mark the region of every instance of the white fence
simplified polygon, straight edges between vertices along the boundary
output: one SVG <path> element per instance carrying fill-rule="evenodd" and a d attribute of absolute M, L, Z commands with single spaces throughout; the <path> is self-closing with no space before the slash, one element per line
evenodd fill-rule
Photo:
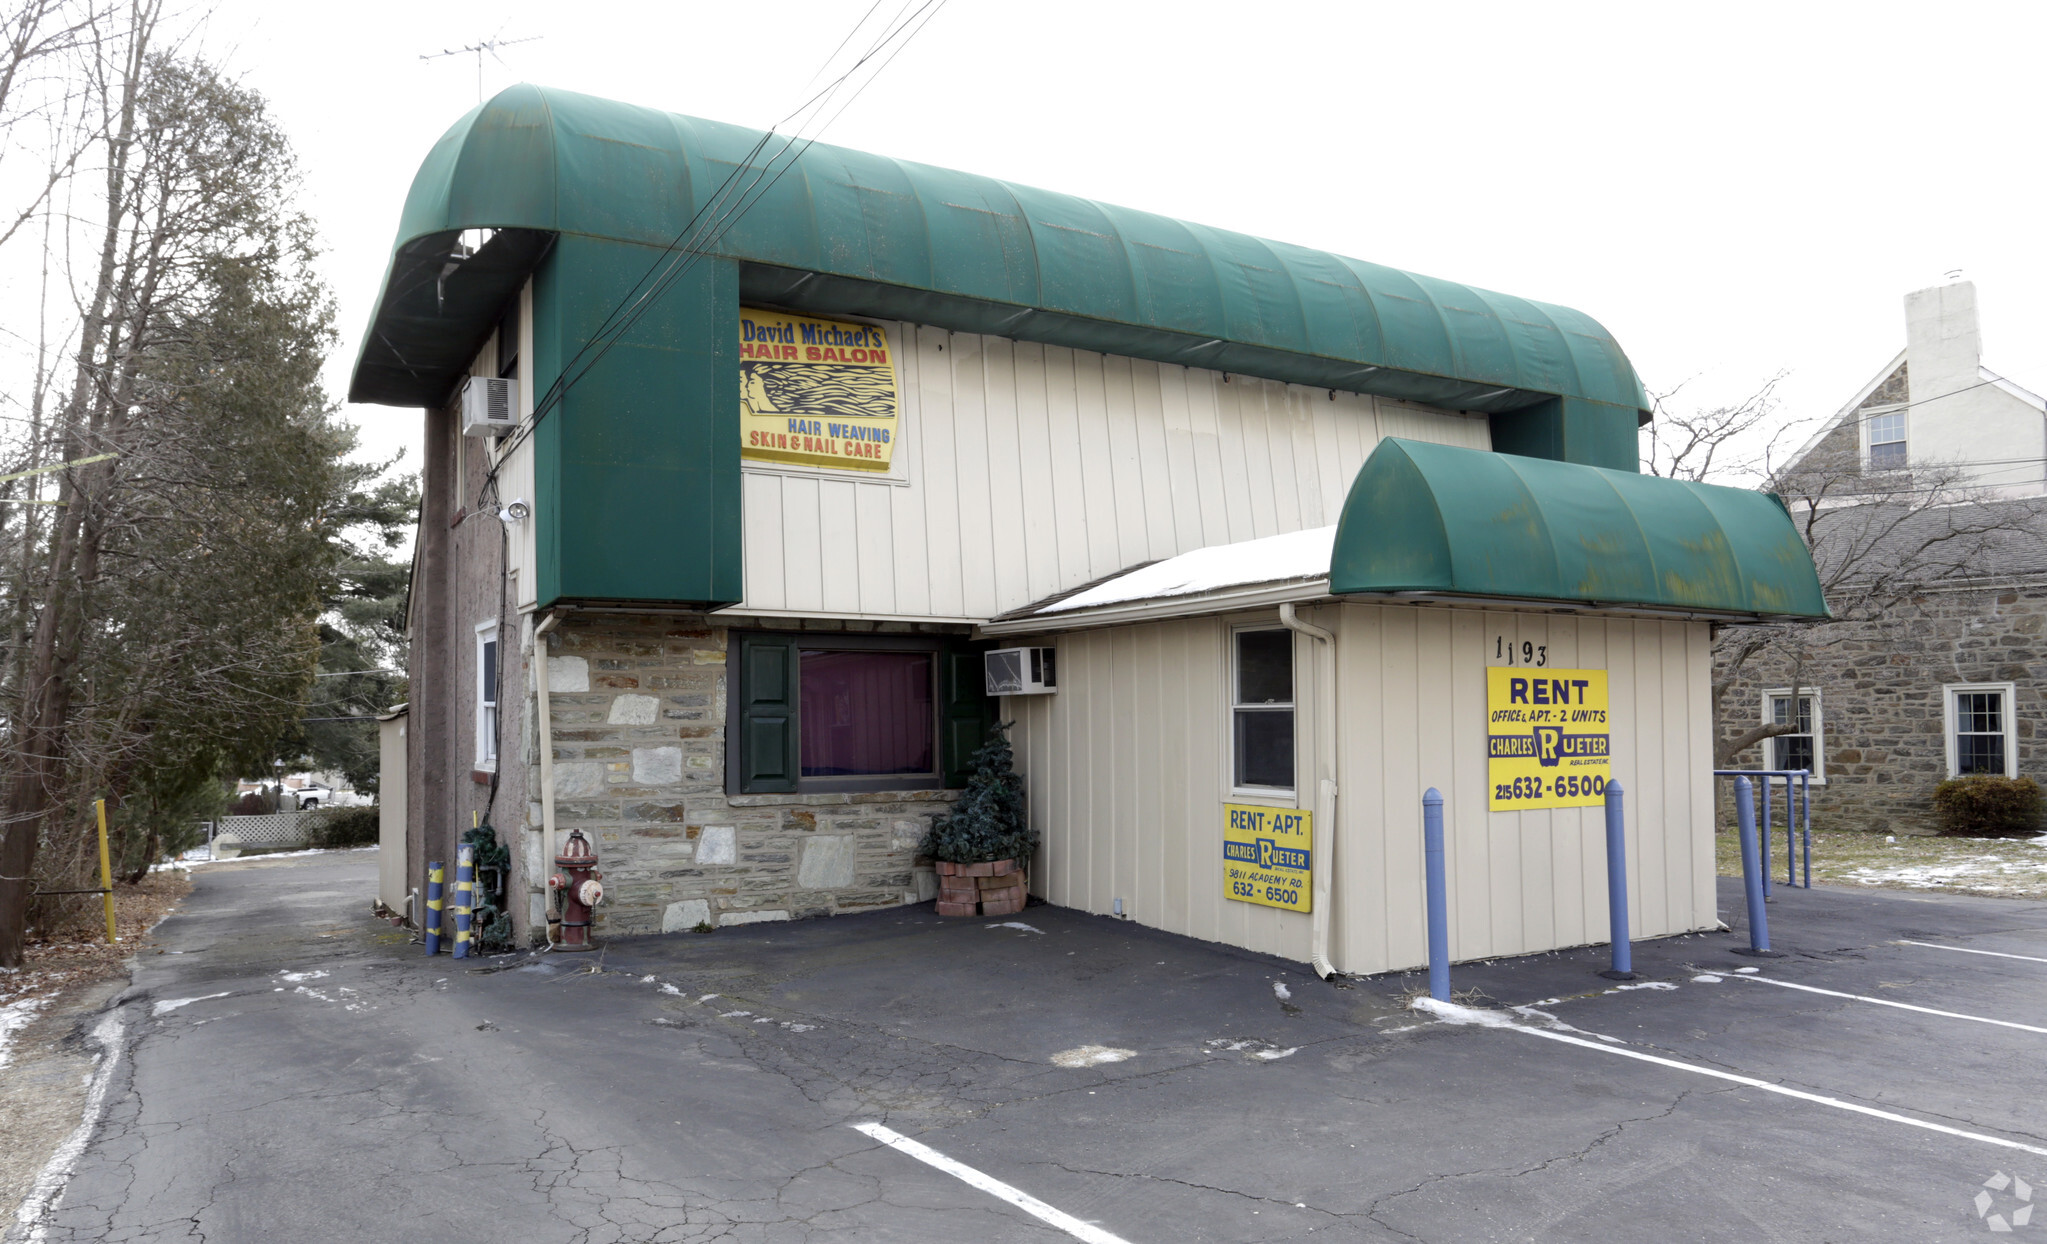
<path fill-rule="evenodd" d="M 321 808 L 304 811 L 254 815 L 233 815 L 222 818 L 218 823 L 217 834 L 232 834 L 244 848 L 277 849 L 305 847 L 310 829 L 334 816 L 354 809 Z"/>

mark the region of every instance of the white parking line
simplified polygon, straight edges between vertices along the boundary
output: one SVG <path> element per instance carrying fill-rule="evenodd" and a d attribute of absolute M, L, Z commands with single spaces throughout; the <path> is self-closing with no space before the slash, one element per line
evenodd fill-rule
<path fill-rule="evenodd" d="M 1003 1200 L 1089 1244 L 1128 1244 L 1121 1238 L 1072 1216 L 1018 1189 L 944 1155 L 879 1123 L 852 1124 L 855 1129 L 893 1148 Z"/>
<path fill-rule="evenodd" d="M 1789 1097 L 1970 1140 L 2047 1157 L 2047 1146 L 2040 1146 L 1947 1126 L 1746 1076 L 1653 1055 L 1622 1046 L 1606 1044 L 1515 1022 L 1500 1013 L 1422 998 L 1414 1006 L 1451 1022 L 1504 1029 L 1713 1078 Z"/>
<path fill-rule="evenodd" d="M 1942 1017 L 1972 1021 L 2047 1035 L 2047 1028 L 2033 1025 L 1935 1009 L 1884 999 L 1836 991 L 1757 976 L 1737 976 L 1731 978 L 1833 997 L 1853 1000 Z"/>
<path fill-rule="evenodd" d="M 1894 944 L 1918 946 L 1986 956 L 1997 957 L 2040 963 L 2047 963 L 2047 958 L 1968 948 L 1901 939 Z"/>

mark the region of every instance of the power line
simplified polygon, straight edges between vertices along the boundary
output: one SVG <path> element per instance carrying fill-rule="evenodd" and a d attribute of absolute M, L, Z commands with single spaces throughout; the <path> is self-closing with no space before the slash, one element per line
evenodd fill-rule
<path fill-rule="evenodd" d="M 804 154 L 940 11 L 947 0 L 925 0 L 911 11 L 912 0 L 906 1 L 881 34 L 853 64 L 768 130 L 656 258 L 563 367 L 528 419 L 515 433 L 486 476 L 484 494 L 496 486 L 499 464 L 529 438 L 544 419 L 671 287 L 688 274 L 716 243 L 796 165 Z M 807 138 L 802 133 L 854 75 L 891 44 L 889 54 Z M 785 137 L 779 149 L 758 165 L 754 163 L 787 122 L 803 116 L 796 133 Z M 753 178 L 734 194 L 731 187 L 749 172 Z M 872 7 L 853 30 L 865 25 L 874 11 Z"/>

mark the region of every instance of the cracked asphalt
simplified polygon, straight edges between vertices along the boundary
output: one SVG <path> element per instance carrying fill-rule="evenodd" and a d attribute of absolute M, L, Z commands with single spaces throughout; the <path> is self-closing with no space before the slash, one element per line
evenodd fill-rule
<path fill-rule="evenodd" d="M 1998 1170 L 2047 1190 L 2047 1158 L 1517 1033 L 1437 1022 L 1405 1005 L 1419 977 L 1319 983 L 1300 966 L 1044 905 L 1010 921 L 939 921 L 927 908 L 614 942 L 599 954 L 432 960 L 369 914 L 375 854 L 211 866 L 122 996 L 86 1026 L 114 1047 L 104 1113 L 55 1208 L 7 1237 L 59 1241 L 485 1241 L 1068 1241 L 1064 1231 L 852 1129 L 877 1121 L 1130 1243 L 1293 1240 L 1950 1240 L 1991 1234 L 1974 1197 Z M 1771 916 L 1782 959 L 1742 959 L 1740 929 L 1637 946 L 1637 989 L 1599 980 L 1603 948 L 1457 968 L 1453 983 L 1523 1024 L 1614 1039 L 1608 1043 L 2047 1150 L 2047 1034 L 1739 981 L 1736 972 L 2047 1029 L 2047 904 L 1843 890 L 1778 891 Z M 2022 957 L 2008 958 L 1898 944 L 1902 938 Z M 1998 1193 L 1996 1213 L 2018 1209 L 2014 1185 Z"/>

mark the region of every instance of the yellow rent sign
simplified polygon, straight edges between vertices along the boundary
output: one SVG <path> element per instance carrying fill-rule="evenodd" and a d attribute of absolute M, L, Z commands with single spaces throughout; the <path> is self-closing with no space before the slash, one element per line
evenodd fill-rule
<path fill-rule="evenodd" d="M 1487 667 L 1489 810 L 1512 811 L 1601 805 L 1610 773 L 1608 678 L 1606 670 Z"/>
<path fill-rule="evenodd" d="M 1244 805 L 1224 804 L 1224 889 L 1228 899 L 1306 913 L 1312 907 L 1312 814 L 1305 811 Z"/>

